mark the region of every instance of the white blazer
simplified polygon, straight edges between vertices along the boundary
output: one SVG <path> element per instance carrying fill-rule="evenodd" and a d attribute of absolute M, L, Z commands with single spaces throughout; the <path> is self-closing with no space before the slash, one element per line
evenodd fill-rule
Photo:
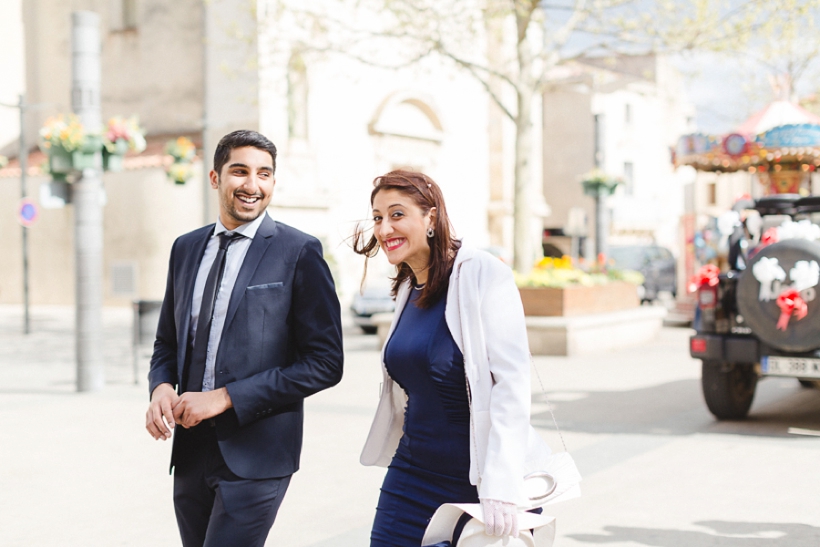
<path fill-rule="evenodd" d="M 471 417 L 475 428 L 471 427 L 470 482 L 478 487 L 479 498 L 500 500 L 526 506 L 527 502 L 523 490 L 523 478 L 526 473 L 543 468 L 550 455 L 550 449 L 529 423 L 531 394 L 530 381 L 531 359 L 522 304 L 511 270 L 499 260 L 484 251 L 462 248 L 458 252 L 450 279 L 445 310 L 446 323 L 464 358 L 464 365 L 472 396 Z M 403 432 L 404 413 L 407 397 L 403 389 L 391 379 L 384 367 L 384 347 L 382 351 L 383 386 L 376 414 L 360 458 L 361 464 L 387 466 L 395 453 Z M 409 280 L 399 288 L 396 300 L 396 309 L 387 339 L 391 336 L 411 290 Z"/>

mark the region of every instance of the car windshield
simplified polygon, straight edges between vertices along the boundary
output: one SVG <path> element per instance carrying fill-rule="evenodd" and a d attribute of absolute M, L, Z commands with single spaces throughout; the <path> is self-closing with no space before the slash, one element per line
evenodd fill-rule
<path fill-rule="evenodd" d="M 614 247 L 610 248 L 609 257 L 614 263 L 615 266 L 622 269 L 639 269 L 645 265 L 647 254 L 647 248 L 638 246 L 626 246 L 622 247 Z"/>

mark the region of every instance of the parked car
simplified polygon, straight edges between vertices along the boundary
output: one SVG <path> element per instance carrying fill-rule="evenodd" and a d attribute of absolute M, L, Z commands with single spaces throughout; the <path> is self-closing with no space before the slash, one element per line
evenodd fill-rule
<path fill-rule="evenodd" d="M 634 270 L 640 272 L 645 278 L 643 285 L 638 289 L 642 301 L 651 301 L 657 299 L 660 292 L 665 291 L 671 293 L 674 298 L 676 294 L 676 262 L 671 252 L 666 248 L 655 245 L 630 245 L 626 246 L 612 246 L 609 250 L 609 258 L 616 268 Z"/>
<path fill-rule="evenodd" d="M 390 287 L 374 287 L 367 288 L 361 293 L 357 293 L 354 297 L 350 308 L 353 313 L 354 322 L 367 334 L 375 334 L 377 331 L 377 326 L 372 320 L 373 315 L 379 313 L 390 313 L 394 311 L 395 307 L 395 303 L 391 295 Z"/>
<path fill-rule="evenodd" d="M 816 387 L 820 378 L 820 302 L 817 297 L 820 278 L 820 226 L 810 218 L 820 212 L 820 196 L 774 195 L 761 198 L 754 204 L 766 228 L 760 243 L 751 248 L 749 244 L 738 247 L 749 249 L 740 260 L 735 261 L 730 271 L 721 274 L 715 265 L 704 266 L 692 282 L 696 288 L 698 305 L 693 326 L 697 333 L 690 338 L 690 356 L 702 360 L 702 387 L 706 405 L 717 419 L 743 419 L 749 411 L 759 379 L 770 376 L 793 377 L 805 387 Z"/>

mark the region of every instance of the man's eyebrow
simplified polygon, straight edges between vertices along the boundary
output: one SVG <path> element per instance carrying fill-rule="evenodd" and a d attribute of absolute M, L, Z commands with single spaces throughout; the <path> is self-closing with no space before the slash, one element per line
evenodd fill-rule
<path fill-rule="evenodd" d="M 228 168 L 233 168 L 237 167 L 251 170 L 249 166 L 243 163 L 239 162 L 236 162 L 229 165 Z M 259 168 L 259 170 L 273 171 L 273 168 L 270 166 L 264 166 Z"/>

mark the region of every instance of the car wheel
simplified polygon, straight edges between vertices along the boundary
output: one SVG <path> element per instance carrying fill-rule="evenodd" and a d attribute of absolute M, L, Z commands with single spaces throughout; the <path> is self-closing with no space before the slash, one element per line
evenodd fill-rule
<path fill-rule="evenodd" d="M 376 334 L 379 327 L 375 326 L 371 326 L 367 325 L 369 326 L 362 326 L 360 327 L 365 334 Z"/>
<path fill-rule="evenodd" d="M 736 420 L 745 418 L 751 406 L 755 391 L 758 377 L 752 365 L 703 361 L 702 367 L 702 386 L 704 398 L 710 412 L 719 420 Z"/>

